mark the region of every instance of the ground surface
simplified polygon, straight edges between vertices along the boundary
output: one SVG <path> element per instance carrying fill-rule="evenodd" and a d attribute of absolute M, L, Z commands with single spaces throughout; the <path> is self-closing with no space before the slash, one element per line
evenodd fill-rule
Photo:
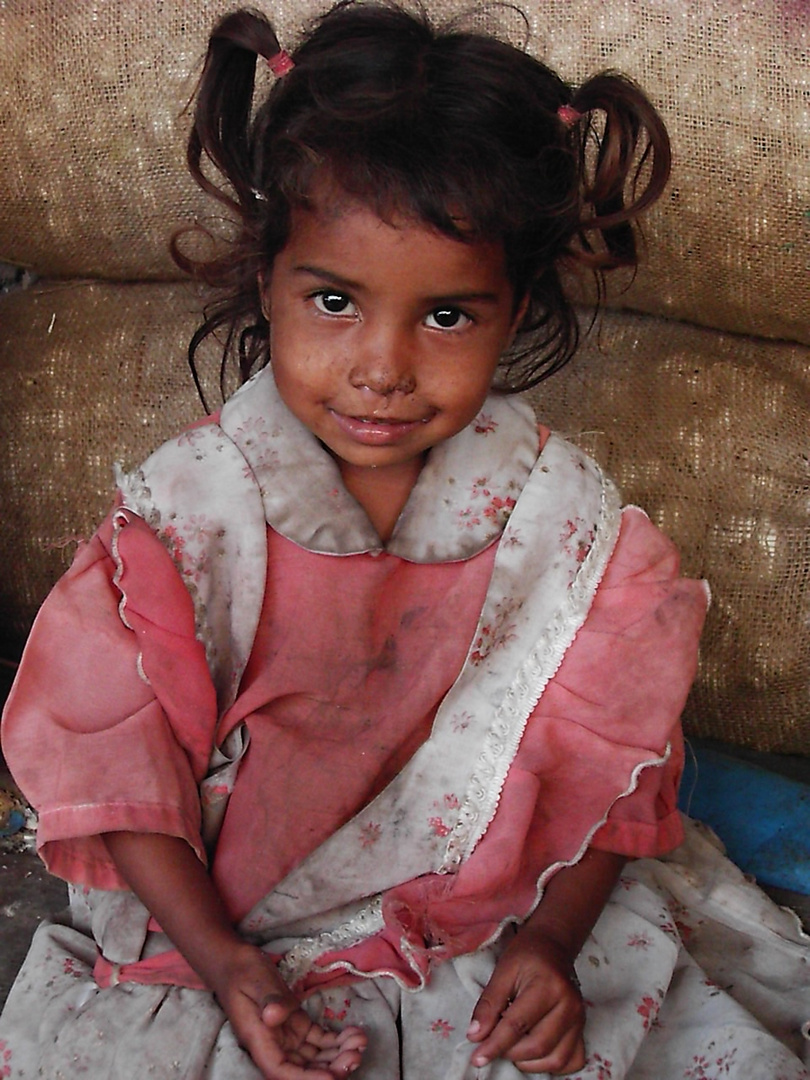
<path fill-rule="evenodd" d="M 16 974 L 26 954 L 30 940 L 36 927 L 43 918 L 54 916 L 67 905 L 66 884 L 48 874 L 33 849 L 33 835 L 28 829 L 9 838 L 0 837 L 0 1008 L 4 1002 Z M 10 777 L 0 758 L 0 791 L 12 788 Z"/>

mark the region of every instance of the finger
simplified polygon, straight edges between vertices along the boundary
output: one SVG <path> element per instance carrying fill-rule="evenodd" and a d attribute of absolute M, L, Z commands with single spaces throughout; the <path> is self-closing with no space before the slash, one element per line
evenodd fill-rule
<path fill-rule="evenodd" d="M 296 1007 L 284 1015 L 280 1023 L 268 1026 L 277 1033 L 277 1037 L 283 1046 L 300 1052 L 304 1051 L 307 1058 L 314 1056 L 311 1051 L 317 1052 L 319 1047 L 337 1043 L 337 1034 L 327 1030 L 316 1024 L 298 1002 Z M 271 1003 L 262 1013 L 262 1018 L 265 1023 L 267 1015 L 274 1015 L 275 1004 Z M 279 1010 L 276 1016 L 283 1016 Z"/>
<path fill-rule="evenodd" d="M 480 1042 L 489 1036 L 510 1004 L 514 986 L 514 980 L 508 972 L 503 973 L 496 967 L 492 977 L 476 1003 L 466 1035 L 467 1039 L 473 1042 Z"/>
<path fill-rule="evenodd" d="M 329 1066 L 330 1075 L 334 1077 L 344 1077 L 355 1071 L 360 1065 L 362 1061 L 362 1051 L 358 1050 L 347 1050 L 341 1052 Z"/>
<path fill-rule="evenodd" d="M 303 1041 L 293 1048 L 289 1048 L 287 1051 L 288 1058 L 298 1064 L 305 1064 L 314 1061 L 318 1057 L 320 1052 L 318 1047 L 314 1043 L 307 1041 Z"/>
<path fill-rule="evenodd" d="M 513 1062 L 517 1069 L 522 1072 L 529 1074 L 541 1073 L 555 1075 L 569 1075 L 583 1069 L 587 1062 L 584 1040 L 581 1035 L 574 1035 L 572 1042 L 567 1038 L 558 1046 L 552 1054 L 532 1060 L 522 1060 Z"/>
<path fill-rule="evenodd" d="M 472 1064 L 477 1067 L 483 1067 L 494 1059 L 507 1056 L 508 1052 L 521 1043 L 532 1029 L 532 1017 L 516 1005 L 512 1005 L 507 1008 L 494 1027 L 491 1033 L 486 1037 L 472 1057 Z"/>
<path fill-rule="evenodd" d="M 273 992 L 264 996 L 259 1003 L 259 1009 L 262 1020 L 268 1027 L 278 1027 L 285 1023 L 294 1012 L 300 1008 L 300 1002 L 290 994 Z"/>
<path fill-rule="evenodd" d="M 338 1034 L 338 1042 L 341 1049 L 346 1050 L 365 1050 L 368 1042 L 368 1037 L 366 1032 L 362 1028 L 355 1026 L 350 1026 L 343 1029 Z"/>
<path fill-rule="evenodd" d="M 317 1060 L 321 1062 L 330 1062 L 336 1060 L 341 1053 L 358 1051 L 362 1053 L 366 1048 L 368 1040 L 365 1032 L 358 1028 L 351 1027 L 343 1030 L 337 1034 L 337 1042 L 323 1047 L 318 1051 Z"/>
<path fill-rule="evenodd" d="M 555 1049 L 570 1032 L 575 1038 L 580 1036 L 584 1027 L 585 1011 L 580 995 L 569 994 L 564 997 L 555 999 L 538 1015 L 538 1008 L 543 1009 L 542 1004 L 524 995 L 507 1008 L 489 1037 L 479 1046 L 478 1050 L 472 1057 L 472 1063 L 478 1067 L 498 1057 L 513 1061 L 542 1059 L 553 1053 Z"/>
<path fill-rule="evenodd" d="M 287 1062 L 305 1067 L 307 1080 L 316 1080 L 326 1073 L 331 1080 L 335 1077 L 343 1077 L 354 1071 L 360 1064 L 367 1044 L 367 1035 L 359 1028 L 352 1025 L 338 1032 L 326 1029 L 311 1020 L 302 1009 L 290 1017 L 285 1029 L 279 1033 L 283 1036 L 289 1034 L 289 1039 L 283 1046 Z M 298 1027 L 294 1033 L 289 1030 L 294 1022 Z"/>
<path fill-rule="evenodd" d="M 511 1061 L 520 1069 L 527 1072 L 547 1072 L 555 1075 L 575 1071 L 574 1064 L 579 1069 L 584 1063 L 583 1025 L 576 1016 L 572 1024 L 562 1027 L 556 1019 L 553 1027 L 547 1024 L 545 1030 L 536 1028 L 504 1054 L 504 1058 Z"/>
<path fill-rule="evenodd" d="M 352 1038 L 346 1040 L 343 1046 L 330 1046 L 319 1049 L 309 1042 L 295 1051 L 287 1051 L 287 1057 L 292 1063 L 308 1066 L 307 1078 L 311 1077 L 313 1069 L 323 1069 L 328 1071 L 329 1076 L 343 1076 L 357 1068 L 361 1062 L 367 1041 L 365 1034 L 357 1032 Z"/>
<path fill-rule="evenodd" d="M 336 1080 L 333 1072 L 326 1066 L 322 1067 L 307 1061 L 296 1051 L 282 1046 L 277 1042 L 272 1030 L 260 1025 L 262 1034 L 252 1034 L 243 1040 L 243 1044 L 265 1080 Z"/>
<path fill-rule="evenodd" d="M 334 1080 L 335 1075 L 326 1064 L 322 1065 L 315 1060 L 319 1051 L 307 1038 L 314 1025 L 305 1012 L 299 1007 L 281 1023 L 268 1025 L 265 1020 L 265 1014 L 272 1016 L 286 1011 L 286 1007 L 271 1000 L 255 1023 L 243 1027 L 241 1041 L 266 1080 Z"/>
<path fill-rule="evenodd" d="M 306 1033 L 306 1040 L 318 1048 L 330 1048 L 339 1049 L 339 1045 L 344 1035 L 344 1031 L 360 1031 L 360 1029 L 351 1027 L 337 1031 L 331 1029 L 323 1026 L 310 1019 L 307 1014 L 304 1014 L 309 1022 L 309 1027 Z"/>

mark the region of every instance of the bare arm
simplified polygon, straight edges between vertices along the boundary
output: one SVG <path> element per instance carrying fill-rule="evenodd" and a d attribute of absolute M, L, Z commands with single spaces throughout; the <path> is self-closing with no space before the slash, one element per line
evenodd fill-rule
<path fill-rule="evenodd" d="M 584 1029 L 584 1007 L 572 967 L 617 881 L 626 860 L 620 856 L 589 849 L 578 864 L 560 870 L 549 882 L 540 904 L 504 952 L 473 1013 L 468 1038 L 480 1044 L 472 1055 L 472 1064 L 480 1067 L 499 1056 L 514 1062 L 523 1072 L 565 1074 L 581 1069 L 585 1065 Z"/>
<path fill-rule="evenodd" d="M 234 929 L 211 878 L 191 847 L 180 838 L 163 835 L 117 832 L 104 835 L 107 847 L 121 874 L 184 957 L 216 995 L 237 1036 L 267 1080 L 329 1080 L 346 1075 L 359 1065 L 366 1040 L 358 1029 L 348 1028 L 337 1034 L 314 1025 L 281 978 L 273 962 L 261 950 L 243 941 Z"/>

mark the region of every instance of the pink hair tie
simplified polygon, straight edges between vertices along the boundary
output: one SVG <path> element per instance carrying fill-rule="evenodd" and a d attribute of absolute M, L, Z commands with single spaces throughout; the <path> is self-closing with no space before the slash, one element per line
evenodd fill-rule
<path fill-rule="evenodd" d="M 289 72 L 295 66 L 293 61 L 289 54 L 284 49 L 280 49 L 278 53 L 272 57 L 266 59 L 266 61 L 271 71 L 276 78 L 281 78 Z"/>
<path fill-rule="evenodd" d="M 570 128 L 577 124 L 582 119 L 582 114 L 571 105 L 563 104 L 557 109 L 557 114 L 560 119 L 566 126 Z"/>

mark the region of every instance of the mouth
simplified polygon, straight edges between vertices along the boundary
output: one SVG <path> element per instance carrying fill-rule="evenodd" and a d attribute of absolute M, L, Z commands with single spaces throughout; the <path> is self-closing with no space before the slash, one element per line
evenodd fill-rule
<path fill-rule="evenodd" d="M 369 425 L 388 426 L 407 425 L 418 424 L 427 422 L 427 418 L 418 418 L 414 419 L 408 418 L 361 416 L 350 416 L 346 418 L 356 422 Z"/>
<path fill-rule="evenodd" d="M 333 419 L 340 429 L 355 441 L 368 445 L 385 445 L 399 441 L 429 422 L 430 417 L 421 418 L 377 417 L 372 416 L 343 414 L 335 410 L 330 410 Z"/>

